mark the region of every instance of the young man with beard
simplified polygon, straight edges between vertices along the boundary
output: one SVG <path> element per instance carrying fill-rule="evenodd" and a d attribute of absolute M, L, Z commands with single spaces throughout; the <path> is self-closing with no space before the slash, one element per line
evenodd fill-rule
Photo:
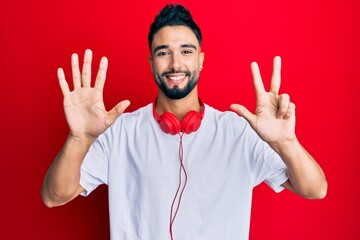
<path fill-rule="evenodd" d="M 158 89 L 158 96 L 154 102 L 131 113 L 123 113 L 130 102 L 125 100 L 116 105 L 110 112 L 105 111 L 102 94 L 107 68 L 107 58 L 102 58 L 94 87 L 90 87 L 92 54 L 90 50 L 85 51 L 83 70 L 79 70 L 77 54 L 72 55 L 72 65 L 74 90 L 70 91 L 62 69 L 57 70 L 59 81 L 64 97 L 64 109 L 70 132 L 63 148 L 49 169 L 43 184 L 42 195 L 45 204 L 50 207 L 62 205 L 80 195 L 87 195 L 101 184 L 108 184 L 111 239 L 198 239 L 248 239 L 252 192 L 255 186 L 264 181 L 277 192 L 285 188 L 307 198 L 323 198 L 327 191 L 326 179 L 319 165 L 301 145 L 295 135 L 295 106 L 286 94 L 279 95 L 281 59 L 275 56 L 270 92 L 265 92 L 256 62 L 251 65 L 257 97 L 257 107 L 254 115 L 244 107 L 235 103 L 231 107 L 238 115 L 232 112 L 221 112 L 203 103 L 198 96 L 197 85 L 205 56 L 201 49 L 202 38 L 200 30 L 187 9 L 180 5 L 168 5 L 159 14 L 151 26 L 148 38 L 150 51 L 149 61 Z"/>

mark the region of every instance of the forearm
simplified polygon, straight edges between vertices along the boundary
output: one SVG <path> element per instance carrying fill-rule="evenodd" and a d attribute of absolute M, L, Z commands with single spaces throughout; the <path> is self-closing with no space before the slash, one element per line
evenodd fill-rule
<path fill-rule="evenodd" d="M 327 182 L 324 173 L 321 168 L 311 155 L 303 148 L 299 141 L 295 138 L 293 141 L 289 141 L 270 145 L 280 156 L 288 168 L 289 180 L 291 184 L 294 191 L 298 194 L 302 196 L 307 198 L 318 199 L 324 198 L 326 194 L 327 190 Z"/>
<path fill-rule="evenodd" d="M 43 184 L 41 193 L 44 203 L 49 207 L 62 205 L 70 201 L 77 196 L 78 196 L 82 189 L 79 183 L 80 179 L 80 167 L 85 156 L 93 141 L 92 139 L 76 139 L 69 136 L 60 152 L 49 169 L 45 177 Z"/>

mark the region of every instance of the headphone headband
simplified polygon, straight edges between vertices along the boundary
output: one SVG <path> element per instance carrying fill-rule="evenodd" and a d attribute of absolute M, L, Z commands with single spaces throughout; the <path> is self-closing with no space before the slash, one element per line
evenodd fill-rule
<path fill-rule="evenodd" d="M 182 122 L 173 114 L 169 112 L 165 112 L 161 115 L 159 115 L 156 111 L 156 102 L 157 98 L 153 103 L 153 114 L 155 119 L 159 124 L 162 130 L 166 133 L 168 133 L 174 135 L 180 133 L 181 131 L 186 133 L 187 134 L 194 132 L 198 130 L 200 126 L 202 118 L 203 118 L 205 110 L 205 106 L 201 99 L 199 97 L 199 102 L 201 107 L 201 111 L 199 112 L 192 110 L 187 113 L 184 117 L 182 121 Z"/>

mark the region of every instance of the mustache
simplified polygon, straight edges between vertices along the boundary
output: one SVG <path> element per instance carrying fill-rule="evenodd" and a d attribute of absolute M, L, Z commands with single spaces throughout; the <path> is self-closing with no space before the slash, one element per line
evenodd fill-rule
<path fill-rule="evenodd" d="M 176 70 L 172 69 L 172 70 L 165 72 L 162 73 L 161 76 L 164 77 L 169 74 L 183 73 L 187 75 L 188 76 L 192 75 L 191 74 L 191 73 L 190 71 Z"/>

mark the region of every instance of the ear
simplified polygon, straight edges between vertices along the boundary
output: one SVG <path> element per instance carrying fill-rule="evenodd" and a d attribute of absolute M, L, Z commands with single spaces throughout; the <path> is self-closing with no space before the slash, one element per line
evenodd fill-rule
<path fill-rule="evenodd" d="M 149 54 L 148 59 L 150 66 L 152 73 L 153 71 L 153 57 L 150 55 Z"/>
<path fill-rule="evenodd" d="M 202 70 L 203 69 L 203 65 L 205 54 L 204 52 L 200 52 L 199 55 L 199 69 Z"/>

